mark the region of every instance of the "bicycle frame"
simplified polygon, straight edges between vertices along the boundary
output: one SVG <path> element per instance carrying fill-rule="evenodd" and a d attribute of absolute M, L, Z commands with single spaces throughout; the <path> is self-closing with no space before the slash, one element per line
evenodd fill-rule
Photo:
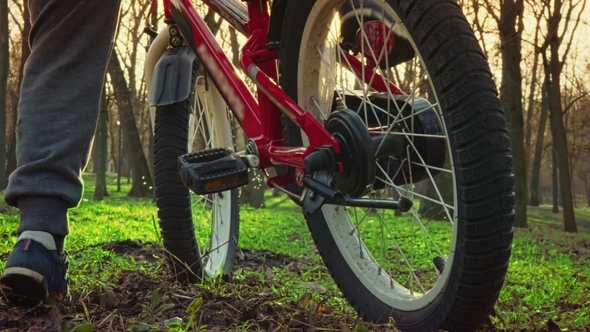
<path fill-rule="evenodd" d="M 279 52 L 276 48 L 268 47 L 270 41 L 267 37 L 270 17 L 268 7 L 269 0 L 257 0 L 247 1 L 245 7 L 239 0 L 202 0 L 206 5 L 248 38 L 240 53 L 240 64 L 243 70 L 257 86 L 257 99 L 236 73 L 236 69 L 221 48 L 206 24 L 189 0 L 163 0 L 166 19 L 173 19 L 177 25 L 190 28 L 193 36 L 184 36 L 193 48 L 245 133 L 256 146 L 261 169 L 279 165 L 284 165 L 305 170 L 304 160 L 314 150 L 321 147 L 330 147 L 336 155 L 341 151 L 338 143 L 326 129 L 311 115 L 305 111 L 278 86 L 277 63 Z M 286 116 L 302 129 L 309 139 L 309 147 L 285 147 L 281 121 L 282 114 Z M 399 89 L 391 84 L 384 84 L 383 78 L 372 68 L 365 68 L 364 75 L 358 75 L 364 81 L 378 91 L 387 91 L 393 94 L 404 94 Z M 294 182 L 288 171 L 286 175 L 269 178 L 269 185 L 275 187 Z M 360 74 L 361 61 L 349 55 L 345 65 L 353 72 Z M 342 172 L 342 164 L 337 166 Z"/>

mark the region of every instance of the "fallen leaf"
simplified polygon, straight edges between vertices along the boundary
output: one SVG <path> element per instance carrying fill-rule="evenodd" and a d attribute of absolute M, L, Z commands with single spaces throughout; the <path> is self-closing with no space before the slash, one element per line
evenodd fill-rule
<path fill-rule="evenodd" d="M 72 328 L 71 332 L 93 332 L 93 325 L 88 323 L 87 324 L 83 324 L 76 326 L 73 330 Z"/>
<path fill-rule="evenodd" d="M 275 277 L 275 275 L 270 267 L 266 267 L 264 274 L 266 282 L 267 281 L 272 281 Z"/>
<path fill-rule="evenodd" d="M 326 290 L 324 286 L 318 283 L 314 282 L 301 282 L 300 281 L 299 286 L 306 288 L 307 288 L 321 294 L 326 292 Z"/>
<path fill-rule="evenodd" d="M 307 309 L 309 306 L 312 295 L 311 293 L 306 292 L 300 297 L 297 303 L 298 308 L 303 309 Z"/>
<path fill-rule="evenodd" d="M 332 311 L 323 301 L 322 302 L 318 304 L 316 309 L 315 311 L 315 315 L 318 316 L 319 316 L 331 313 Z"/>
<path fill-rule="evenodd" d="M 203 301 L 204 300 L 200 297 L 193 300 L 186 310 L 187 313 L 195 313 L 199 311 L 202 305 Z"/>
<path fill-rule="evenodd" d="M 368 327 L 361 325 L 360 325 L 356 327 L 355 332 L 368 332 L 370 331 Z"/>
<path fill-rule="evenodd" d="M 138 324 L 133 326 L 132 329 L 133 331 L 138 332 L 143 332 L 148 331 L 151 329 L 150 325 L 143 323 L 138 323 Z"/>
<path fill-rule="evenodd" d="M 117 307 L 120 303 L 121 301 L 117 295 L 112 290 L 108 289 L 103 292 L 100 296 L 100 305 L 105 308 L 110 309 Z"/>
<path fill-rule="evenodd" d="M 164 321 L 164 325 L 168 328 L 174 328 L 181 327 L 182 325 L 182 319 L 178 317 L 174 317 Z"/>

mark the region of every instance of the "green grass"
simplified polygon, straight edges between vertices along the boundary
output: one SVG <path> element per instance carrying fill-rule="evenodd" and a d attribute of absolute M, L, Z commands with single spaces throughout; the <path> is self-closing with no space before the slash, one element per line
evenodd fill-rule
<path fill-rule="evenodd" d="M 495 327 L 511 331 L 543 326 L 551 318 L 563 328 L 580 330 L 590 325 L 590 263 L 590 208 L 582 207 L 575 209 L 580 233 L 573 235 L 563 233 L 561 215 L 552 214 L 548 205 L 529 209 L 529 229 L 517 230 L 507 279 L 496 307 L 496 314 L 492 319 Z M 93 202 L 94 178 L 85 174 L 86 187 L 80 207 L 70 211 L 70 235 L 67 240 L 67 247 L 70 254 L 70 285 L 81 296 L 92 289 L 112 286 L 123 271 L 137 271 L 147 276 L 160 277 L 165 269 L 165 261 L 159 256 L 139 259 L 132 253 L 117 253 L 103 244 L 131 240 L 157 246 L 161 244 L 157 227 L 157 212 L 152 200 L 129 199 L 125 197 L 130 187 L 123 178 L 122 192 L 116 192 L 115 179 L 110 176 L 108 188 L 111 196 L 100 202 Z M 272 268 L 270 285 L 274 294 L 273 303 L 299 303 L 301 298 L 309 293 L 318 302 L 325 302 L 343 314 L 354 316 L 354 312 L 346 303 L 321 262 L 299 208 L 283 196 L 273 197 L 269 194 L 266 198 L 266 208 L 256 209 L 242 205 L 240 215 L 240 248 L 254 250 L 266 250 L 299 258 L 301 267 L 290 265 L 284 268 Z M 3 206 L 0 216 L 0 257 L 5 258 L 17 239 L 13 235 L 18 223 L 17 210 Z M 416 228 L 402 216 L 389 226 L 395 229 L 395 236 L 406 240 L 401 244 L 409 252 L 415 249 L 424 251 L 428 241 L 415 236 Z M 364 219 L 361 231 L 368 246 L 380 248 L 382 239 L 374 236 L 381 226 L 375 216 Z M 426 225 L 435 242 L 442 247 L 449 245 L 449 223 L 431 222 Z M 269 279 L 269 272 L 238 271 L 235 281 L 247 283 L 250 278 Z M 231 292 L 233 288 L 226 288 L 224 281 L 203 281 L 201 287 L 217 292 Z M 404 266 L 394 253 L 376 250 L 374 254 L 378 260 L 391 261 L 393 265 Z M 416 266 L 431 264 L 431 257 L 415 257 Z M 0 270 L 4 268 L 5 259 L 0 259 Z M 400 267 L 397 272 L 405 272 Z"/>
<path fill-rule="evenodd" d="M 278 197 L 273 197 L 267 194 L 266 199 L 266 208 L 260 209 L 255 209 L 249 206 L 241 206 L 240 211 L 240 247 L 255 250 L 271 250 L 278 253 L 289 255 L 297 257 L 309 255 L 314 249 L 313 242 L 310 236 L 302 214 L 299 212 L 299 208 L 290 200 L 282 196 Z"/>
<path fill-rule="evenodd" d="M 525 329 L 534 326 L 542 326 L 548 319 L 552 319 L 562 327 L 572 330 L 583 330 L 590 325 L 590 317 L 588 309 L 590 305 L 590 267 L 588 263 L 590 258 L 590 234 L 584 232 L 590 220 L 590 208 L 585 207 L 576 209 L 576 217 L 579 227 L 582 231 L 578 234 L 567 234 L 562 231 L 563 224 L 561 215 L 552 214 L 550 205 L 529 209 L 529 229 L 517 229 L 506 283 L 502 291 L 497 305 L 498 313 L 497 326 L 501 328 L 514 329 Z"/>

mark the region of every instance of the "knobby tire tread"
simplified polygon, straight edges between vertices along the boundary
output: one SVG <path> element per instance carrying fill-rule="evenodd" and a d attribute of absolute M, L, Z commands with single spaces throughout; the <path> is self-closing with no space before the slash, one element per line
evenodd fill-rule
<path fill-rule="evenodd" d="M 187 152 L 187 143 L 190 106 L 188 100 L 180 103 L 158 107 L 156 112 L 154 146 L 154 165 L 156 193 L 156 203 L 159 209 L 158 211 L 159 223 L 165 249 L 170 253 L 169 263 L 176 278 L 182 281 L 196 282 L 197 278 L 193 273 L 185 272 L 185 264 L 195 271 L 200 271 L 200 263 L 199 250 L 196 244 L 195 234 L 190 205 L 190 196 L 189 189 L 184 186 L 178 173 L 177 157 Z M 170 207 L 168 203 L 177 200 L 184 200 L 188 205 Z"/>

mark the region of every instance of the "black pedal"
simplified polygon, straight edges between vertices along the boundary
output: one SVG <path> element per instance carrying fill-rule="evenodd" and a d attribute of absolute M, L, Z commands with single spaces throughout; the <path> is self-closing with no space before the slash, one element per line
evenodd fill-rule
<path fill-rule="evenodd" d="M 248 179 L 247 166 L 238 155 L 228 148 L 216 148 L 214 149 L 202 150 L 197 152 L 183 155 L 178 158 L 179 162 L 179 171 L 183 183 L 195 193 L 201 195 L 216 193 L 240 187 L 248 183 Z"/>

